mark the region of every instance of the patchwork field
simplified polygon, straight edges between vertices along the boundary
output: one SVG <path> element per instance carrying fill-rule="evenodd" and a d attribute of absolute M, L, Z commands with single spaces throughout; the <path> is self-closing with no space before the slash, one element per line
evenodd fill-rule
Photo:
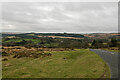
<path fill-rule="evenodd" d="M 13 59 L 13 55 L 8 56 L 4 56 L 9 60 L 6 60 L 2 62 L 3 66 L 3 70 L 2 74 L 3 78 L 109 78 L 110 76 L 110 72 L 109 68 L 106 64 L 99 56 L 92 52 L 87 49 L 75 49 L 77 50 L 69 51 L 49 51 L 50 54 L 51 52 L 51 56 L 43 57 L 34 58 L 30 57 L 14 58 Z M 47 51 L 44 53 L 48 53 Z"/>

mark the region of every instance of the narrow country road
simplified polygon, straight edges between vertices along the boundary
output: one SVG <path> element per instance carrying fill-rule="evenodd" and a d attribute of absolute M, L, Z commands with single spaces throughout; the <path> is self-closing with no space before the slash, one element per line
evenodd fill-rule
<path fill-rule="evenodd" d="M 119 71 L 118 66 L 118 54 L 120 54 L 120 53 L 116 52 L 112 52 L 98 49 L 90 49 L 90 51 L 92 51 L 99 55 L 109 66 L 111 70 L 111 78 L 118 78 L 118 69 Z"/>

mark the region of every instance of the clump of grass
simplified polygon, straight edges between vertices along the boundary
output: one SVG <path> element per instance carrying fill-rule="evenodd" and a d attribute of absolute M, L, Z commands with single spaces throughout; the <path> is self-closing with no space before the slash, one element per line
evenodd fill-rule
<path fill-rule="evenodd" d="M 13 58 L 17 58 L 28 57 L 37 58 L 42 57 L 51 56 L 51 54 L 50 53 L 38 52 L 33 52 L 35 51 L 31 52 L 27 52 L 26 51 L 22 52 L 19 52 L 13 56 Z"/>
<path fill-rule="evenodd" d="M 2 56 L 8 56 L 8 53 L 3 51 L 2 54 Z"/>
<path fill-rule="evenodd" d="M 36 58 L 41 57 L 51 56 L 51 53 L 46 53 L 41 49 L 32 48 L 30 49 L 17 47 L 13 47 L 15 48 L 7 48 L 3 49 L 2 56 L 3 54 L 3 56 L 14 55 L 13 58 L 17 58 L 28 57 Z"/>

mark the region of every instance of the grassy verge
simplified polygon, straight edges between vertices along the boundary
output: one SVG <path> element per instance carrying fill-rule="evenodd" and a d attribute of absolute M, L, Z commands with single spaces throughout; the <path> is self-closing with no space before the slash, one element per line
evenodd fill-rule
<path fill-rule="evenodd" d="M 120 52 L 120 50 L 116 50 L 106 49 L 102 49 L 104 50 L 114 52 Z"/>
<path fill-rule="evenodd" d="M 52 56 L 43 58 L 22 58 L 16 59 L 18 58 L 12 58 L 12 56 L 10 56 L 8 57 L 8 61 L 3 61 L 3 78 L 99 78 L 103 77 L 108 78 L 110 77 L 110 72 L 109 68 L 105 63 L 99 56 L 92 52 L 86 49 L 79 49 L 81 50 L 71 51 L 61 51 L 51 52 Z"/>

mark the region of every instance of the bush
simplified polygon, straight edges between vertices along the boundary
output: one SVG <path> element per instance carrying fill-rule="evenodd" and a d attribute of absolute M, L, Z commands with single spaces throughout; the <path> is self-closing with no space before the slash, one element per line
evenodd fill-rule
<path fill-rule="evenodd" d="M 2 56 L 8 56 L 8 53 L 4 52 L 2 52 Z"/>

